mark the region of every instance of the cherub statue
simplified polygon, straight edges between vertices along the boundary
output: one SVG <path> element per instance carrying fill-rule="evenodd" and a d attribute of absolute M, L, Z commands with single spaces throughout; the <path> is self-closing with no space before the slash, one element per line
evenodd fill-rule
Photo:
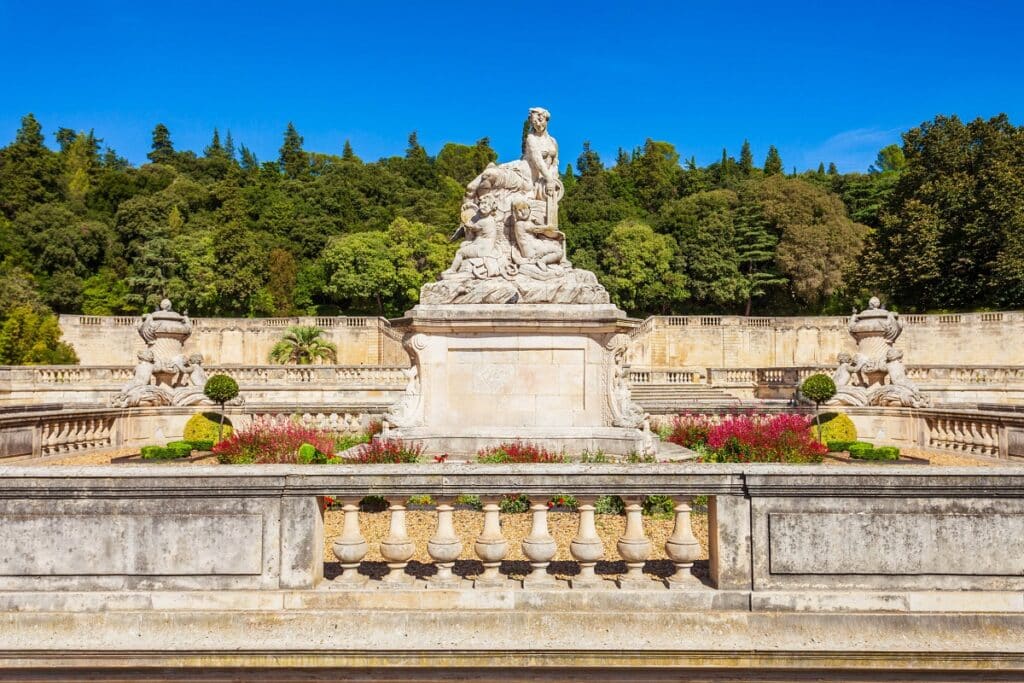
<path fill-rule="evenodd" d="M 556 229 L 545 226 L 540 226 L 530 220 L 531 214 L 531 204 L 523 199 L 516 199 L 512 203 L 513 234 L 517 248 L 512 254 L 512 259 L 516 264 L 530 263 L 535 264 L 539 270 L 546 271 L 549 265 L 563 262 L 565 254 L 565 235 Z"/>
<path fill-rule="evenodd" d="M 477 213 L 479 217 L 464 224 L 466 234 L 473 238 L 463 242 L 459 248 L 448 272 L 454 274 L 463 270 L 465 260 L 470 262 L 473 274 L 479 277 L 492 277 L 499 274 L 498 260 L 501 256 L 497 244 L 501 227 L 495 217 L 497 205 L 493 198 L 486 195 L 480 199 Z"/>

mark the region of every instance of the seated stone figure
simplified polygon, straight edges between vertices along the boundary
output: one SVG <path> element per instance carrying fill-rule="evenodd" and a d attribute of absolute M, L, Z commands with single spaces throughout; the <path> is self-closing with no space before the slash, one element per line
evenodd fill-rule
<path fill-rule="evenodd" d="M 471 274 L 480 278 L 497 276 L 500 272 L 500 262 L 503 256 L 498 244 L 501 231 L 500 225 L 495 217 L 497 210 L 496 202 L 488 195 L 480 200 L 476 219 L 464 223 L 465 232 L 470 239 L 463 242 L 456 253 L 451 266 L 441 277 L 462 274 Z"/>
<path fill-rule="evenodd" d="M 157 405 L 163 405 L 169 402 L 165 393 L 160 387 L 153 384 L 154 376 L 157 368 L 153 351 L 148 348 L 138 352 L 137 357 L 140 361 L 135 368 L 133 378 L 123 386 L 120 392 L 113 399 L 111 404 L 115 407 L 127 407 Z"/>
<path fill-rule="evenodd" d="M 511 258 L 522 269 L 522 265 L 533 265 L 542 272 L 547 271 L 549 265 L 562 264 L 565 259 L 565 234 L 547 226 L 538 225 L 531 220 L 532 209 L 530 203 L 524 199 L 516 199 L 512 204 L 513 235 L 515 243 Z"/>

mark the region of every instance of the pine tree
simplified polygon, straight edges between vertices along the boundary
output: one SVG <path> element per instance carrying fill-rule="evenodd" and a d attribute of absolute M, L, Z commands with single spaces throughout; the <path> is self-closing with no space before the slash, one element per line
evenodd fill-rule
<path fill-rule="evenodd" d="M 208 158 L 215 157 L 219 157 L 224 154 L 224 150 L 221 144 L 218 129 L 214 128 L 211 144 L 204 148 L 204 155 Z"/>
<path fill-rule="evenodd" d="M 836 165 L 834 162 L 830 162 L 827 172 L 828 176 L 838 176 L 838 170 Z"/>
<path fill-rule="evenodd" d="M 152 163 L 170 163 L 175 158 L 175 152 L 168 128 L 163 123 L 158 123 L 154 129 L 152 135 L 152 140 L 151 151 L 147 156 Z"/>
<path fill-rule="evenodd" d="M 252 151 L 243 144 L 240 147 L 240 164 L 243 169 L 247 171 L 253 171 L 258 169 L 259 165 L 258 159 Z"/>
<path fill-rule="evenodd" d="M 287 178 L 294 179 L 307 177 L 309 170 L 309 156 L 303 149 L 303 138 L 299 134 L 292 122 L 289 122 L 286 129 L 282 146 L 279 151 L 279 166 Z"/>
<path fill-rule="evenodd" d="M 227 132 L 223 148 L 225 154 L 229 159 L 234 160 L 236 152 L 232 135 L 230 129 Z"/>
<path fill-rule="evenodd" d="M 404 164 L 406 175 L 421 187 L 435 187 L 437 179 L 432 162 L 426 150 L 418 141 L 418 133 L 414 131 L 409 135 Z"/>
<path fill-rule="evenodd" d="M 623 169 L 627 168 L 630 164 L 630 156 L 621 146 L 618 150 L 616 161 L 616 168 Z"/>
<path fill-rule="evenodd" d="M 584 141 L 583 146 L 583 150 L 577 160 L 576 167 L 579 177 L 585 177 L 599 174 L 603 169 L 603 165 L 597 152 L 592 150 L 589 141 Z"/>
<path fill-rule="evenodd" d="M 750 176 L 754 169 L 754 164 L 753 157 L 749 141 L 745 139 L 742 146 L 741 151 L 739 165 L 741 171 L 744 176 Z"/>
<path fill-rule="evenodd" d="M 347 138 L 344 143 L 343 150 L 342 159 L 348 161 L 354 161 L 356 158 L 350 141 Z"/>
<path fill-rule="evenodd" d="M 817 175 L 822 176 L 820 175 L 825 175 L 825 167 L 823 162 L 820 162 L 817 171 Z"/>
<path fill-rule="evenodd" d="M 740 270 L 747 282 L 747 296 L 744 315 L 748 317 L 751 313 L 753 299 L 764 295 L 768 286 L 785 284 L 787 280 L 773 271 L 772 266 L 775 256 L 775 249 L 778 242 L 777 236 L 772 233 L 762 213 L 759 202 L 750 190 L 745 190 L 740 193 L 734 220 L 738 259 L 740 264 Z"/>
<path fill-rule="evenodd" d="M 561 176 L 561 179 L 566 192 L 569 193 L 576 185 L 576 178 L 571 164 L 567 162 L 564 172 Z"/>
<path fill-rule="evenodd" d="M 777 149 L 773 144 L 769 148 L 764 165 L 764 171 L 765 175 L 783 175 L 783 163 L 780 155 Z"/>

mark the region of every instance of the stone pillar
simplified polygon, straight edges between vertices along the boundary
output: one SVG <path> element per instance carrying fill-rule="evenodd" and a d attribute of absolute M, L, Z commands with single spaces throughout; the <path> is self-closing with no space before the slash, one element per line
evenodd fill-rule
<path fill-rule="evenodd" d="M 483 500 L 484 524 L 481 535 L 477 538 L 474 547 L 475 553 L 481 560 L 485 571 L 477 578 L 474 585 L 478 587 L 493 587 L 503 585 L 506 580 L 499 572 L 500 564 L 508 549 L 508 543 L 501 533 L 500 524 L 500 509 L 496 498 L 487 498 Z"/>
<path fill-rule="evenodd" d="M 709 561 L 712 583 L 716 588 L 724 590 L 752 590 L 752 582 L 751 500 L 741 496 L 717 495 L 709 498 Z"/>
<path fill-rule="evenodd" d="M 345 500 L 343 507 L 344 517 L 342 533 L 333 543 L 333 552 L 341 564 L 343 572 L 334 580 L 339 583 L 351 585 L 360 584 L 366 582 L 366 577 L 359 575 L 358 570 L 359 565 L 368 550 L 366 539 L 362 536 L 359 526 L 358 516 L 359 512 L 358 500 Z"/>
<path fill-rule="evenodd" d="M 383 580 L 384 583 L 398 585 L 411 583 L 415 580 L 405 572 L 409 560 L 415 552 L 414 544 L 408 535 L 406 524 L 406 509 L 404 505 L 393 504 L 388 508 L 391 514 L 389 534 L 380 545 L 380 551 L 387 564 L 389 571 Z"/>
<path fill-rule="evenodd" d="M 462 550 L 462 544 L 455 532 L 453 524 L 453 514 L 454 508 L 445 500 L 441 500 L 436 507 L 437 515 L 437 525 L 435 534 L 428 540 L 427 549 L 437 568 L 437 574 L 430 579 L 429 585 L 439 587 L 448 587 L 458 585 L 459 579 L 452 571 L 455 562 Z"/>
<path fill-rule="evenodd" d="M 676 572 L 667 579 L 669 588 L 678 588 L 703 587 L 703 585 L 692 573 L 693 562 L 700 557 L 700 545 L 692 531 L 690 514 L 691 510 L 690 499 L 677 502 L 675 506 L 675 520 L 673 532 L 665 545 L 666 554 L 672 560 L 676 567 Z"/>
<path fill-rule="evenodd" d="M 537 503 L 530 506 L 533 513 L 533 525 L 530 535 L 522 541 L 522 552 L 530 562 L 533 571 L 524 578 L 524 586 L 528 584 L 554 584 L 554 577 L 548 574 L 546 570 L 557 550 L 555 542 L 548 530 L 547 518 L 548 508 L 544 503 Z"/>
<path fill-rule="evenodd" d="M 649 539 L 645 536 L 642 521 L 642 508 L 639 497 L 623 497 L 627 502 L 626 509 L 626 526 L 623 536 L 617 541 L 617 549 L 621 557 L 625 560 L 627 567 L 627 573 L 621 577 L 620 582 L 622 586 L 632 588 L 649 587 L 650 583 L 644 575 L 643 570 L 644 565 L 651 552 L 652 545 Z"/>
<path fill-rule="evenodd" d="M 597 561 L 603 557 L 604 549 L 595 527 L 595 509 L 593 497 L 578 498 L 579 526 L 577 535 L 570 544 L 570 551 L 573 557 L 579 563 L 580 572 L 571 582 L 572 588 L 586 588 L 600 585 L 601 579 L 596 575 L 594 570 Z"/>

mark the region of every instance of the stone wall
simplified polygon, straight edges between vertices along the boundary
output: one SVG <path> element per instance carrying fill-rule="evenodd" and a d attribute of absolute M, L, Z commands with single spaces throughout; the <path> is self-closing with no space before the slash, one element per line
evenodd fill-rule
<path fill-rule="evenodd" d="M 709 368 L 760 368 L 817 365 L 833 365 L 839 351 L 856 352 L 856 346 L 847 329 L 848 317 L 775 317 L 747 318 L 735 316 L 656 316 L 648 319 L 636 332 L 630 360 L 633 365 Z M 1024 311 L 984 313 L 900 316 L 905 330 L 895 345 L 905 351 L 905 363 L 919 365 L 1024 366 L 1024 346 L 1019 341 L 1024 335 Z"/>
<path fill-rule="evenodd" d="M 337 363 L 344 365 L 408 365 L 408 359 L 399 341 L 387 333 L 387 320 L 371 317 L 296 317 L 292 318 L 199 318 L 193 319 L 194 329 L 185 346 L 187 353 L 201 353 L 208 364 L 237 365 L 267 365 L 270 350 L 291 325 L 315 325 L 325 330 L 325 338 L 336 345 L 338 353 Z M 83 365 L 135 365 L 137 352 L 145 347 L 136 329 L 141 319 L 134 317 L 117 317 L 62 315 L 60 321 L 63 339 L 74 347 Z"/>
<path fill-rule="evenodd" d="M 833 364 L 838 351 L 855 351 L 855 345 L 847 330 L 847 317 L 653 316 L 634 331 L 634 347 L 629 360 L 633 365 L 712 368 L 762 368 Z M 208 363 L 227 365 L 265 365 L 270 349 L 289 325 L 318 325 L 337 346 L 339 365 L 409 365 L 409 361 L 397 335 L 385 319 L 368 317 L 300 317 L 251 319 L 195 318 L 195 330 L 186 347 L 191 352 L 202 352 Z M 932 365 L 1024 366 L 1024 311 L 900 316 L 906 328 L 896 345 L 905 351 L 907 364 Z M 83 365 L 135 365 L 135 354 L 143 345 L 135 329 L 139 318 L 62 315 L 59 320 L 65 339 L 75 348 Z"/>
<path fill-rule="evenodd" d="M 945 671 L 927 680 L 981 680 L 971 670 L 1009 680 L 1024 669 L 1020 634 L 1024 625 L 1024 477 L 1020 468 L 971 469 L 866 465 L 846 468 L 775 465 L 476 465 L 431 463 L 418 465 L 282 466 L 0 467 L 0 667 L 34 668 L 66 681 L 74 668 L 122 668 L 108 679 L 126 680 L 130 667 L 186 667 L 205 680 L 216 667 L 336 667 L 318 675 L 339 680 L 373 671 L 374 680 L 427 679 L 415 667 L 456 667 L 490 681 L 489 666 L 526 670 L 534 681 L 573 679 L 600 680 L 601 667 L 650 675 L 676 680 L 721 669 L 776 668 L 774 680 L 827 679 L 820 670 L 850 668 L 858 681 L 896 669 Z M 509 550 L 492 501 L 467 525 L 455 530 L 448 500 L 460 492 L 495 501 L 505 493 L 524 493 L 534 502 L 531 536 L 521 546 L 533 572 L 525 578 L 497 571 Z M 408 535 L 404 502 L 411 495 L 440 501 L 430 515 L 437 525 L 420 572 L 409 562 L 419 543 Z M 595 531 L 593 499 L 613 493 L 627 500 L 625 532 L 614 546 L 604 548 Z M 656 544 L 641 519 L 641 497 L 655 492 L 675 500 L 674 533 Z M 573 543 L 549 535 L 547 499 L 564 492 L 583 502 Z M 379 494 L 391 501 L 388 537 L 360 524 L 360 498 Z M 494 569 L 493 584 L 480 574 L 443 576 L 463 549 Z M 704 548 L 694 533 L 690 505 L 698 495 L 708 495 Z M 345 525 L 326 524 L 320 505 L 327 494 L 344 505 Z M 628 568 L 583 576 L 602 559 Z M 548 561 L 561 549 L 574 557 L 549 573 Z M 389 563 L 362 561 L 372 544 Z M 664 550 L 668 571 L 644 563 Z M 326 565 L 325 546 L 346 560 Z M 232 680 L 251 678 L 235 670 Z"/>

